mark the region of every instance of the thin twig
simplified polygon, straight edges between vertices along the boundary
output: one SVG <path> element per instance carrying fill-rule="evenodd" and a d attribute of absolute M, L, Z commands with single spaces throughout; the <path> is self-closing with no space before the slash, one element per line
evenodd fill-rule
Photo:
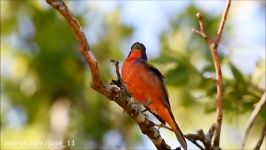
<path fill-rule="evenodd" d="M 223 84 L 222 73 L 219 58 L 217 49 L 219 45 L 223 31 L 224 27 L 228 14 L 231 2 L 231 0 L 227 0 L 225 8 L 220 23 L 217 33 L 217 36 L 215 40 L 210 39 L 205 29 L 204 18 L 200 13 L 197 13 L 196 16 L 198 18 L 200 29 L 198 30 L 195 29 L 191 30 L 198 34 L 206 40 L 211 51 L 212 56 L 216 73 L 217 81 L 217 109 L 216 114 L 217 112 L 216 119 L 216 125 L 214 137 L 214 147 L 218 148 L 219 150 L 220 136 L 221 129 L 223 114 Z"/>
<path fill-rule="evenodd" d="M 119 82 L 123 82 L 119 71 L 119 61 L 112 59 L 113 60 L 109 60 L 113 63 L 114 63 L 115 67 L 116 67 L 116 71 L 117 79 Z"/>
<path fill-rule="evenodd" d="M 217 109 L 216 126 L 214 138 L 214 145 L 215 147 L 219 147 L 220 141 L 220 135 L 222 123 L 223 115 L 223 84 L 222 73 L 217 49 L 222 36 L 223 31 L 224 27 L 226 21 L 230 6 L 231 2 L 231 0 L 227 0 L 223 15 L 222 19 L 221 19 L 219 28 L 217 33 L 217 38 L 214 43 L 214 44 L 213 48 L 212 45 L 209 46 L 211 49 L 213 59 L 216 72 L 217 80 Z"/>
<path fill-rule="evenodd" d="M 231 0 L 227 0 L 225 9 L 221 20 L 220 23 L 217 33 L 217 38 L 215 44 L 215 48 L 217 48 L 220 42 L 222 35 L 224 27 L 228 14 L 231 3 Z"/>
<path fill-rule="evenodd" d="M 214 123 L 210 128 L 208 132 L 205 136 L 208 141 L 211 141 L 212 141 L 212 140 L 216 126 Z M 210 143 L 211 143 L 212 142 L 210 142 Z"/>
<path fill-rule="evenodd" d="M 247 139 L 249 132 L 255 121 L 255 120 L 263 106 L 264 104 L 265 106 L 266 100 L 266 92 L 264 92 L 264 93 L 259 101 L 256 105 L 247 122 L 247 125 L 245 129 L 244 136 L 242 143 L 241 149 L 244 150 L 246 141 L 247 141 Z"/>
<path fill-rule="evenodd" d="M 214 150 L 214 146 L 213 148 L 211 141 L 212 142 L 213 135 L 215 130 L 215 125 L 212 125 L 209 130 L 207 134 L 205 135 L 202 129 L 198 130 L 196 134 L 189 134 L 185 135 L 185 139 L 186 138 L 193 143 L 200 149 L 203 150 L 201 149 L 210 150 Z M 204 145 L 204 148 L 196 142 L 199 141 Z"/>
<path fill-rule="evenodd" d="M 206 149 L 202 147 L 197 141 L 196 139 L 195 141 L 193 136 L 190 140 L 193 144 L 197 146 L 200 150 L 204 150 Z"/>
<path fill-rule="evenodd" d="M 260 150 L 260 148 L 263 142 L 263 140 L 266 135 L 266 123 L 265 123 L 262 129 L 260 138 L 259 139 L 256 145 L 253 150 Z"/>
<path fill-rule="evenodd" d="M 197 19 L 198 18 L 200 30 L 194 29 L 193 27 L 192 32 L 195 32 L 201 36 L 206 40 L 207 40 L 208 42 L 209 38 L 205 30 L 205 28 L 204 17 L 198 12 L 196 15 Z"/>
<path fill-rule="evenodd" d="M 108 98 L 114 101 L 126 111 L 131 118 L 135 120 L 138 124 L 143 134 L 147 135 L 156 147 L 157 149 L 164 150 L 169 150 L 171 147 L 165 143 L 164 139 L 161 136 L 158 129 L 157 129 L 152 121 L 148 120 L 142 112 L 138 109 L 135 106 L 130 100 L 129 94 L 124 86 L 121 86 L 112 84 L 108 85 L 104 85 L 100 78 L 100 75 L 97 61 L 93 54 L 90 50 L 90 48 L 85 35 L 78 21 L 74 19 L 74 18 L 65 4 L 63 0 L 46 0 L 48 4 L 49 4 L 64 16 L 65 19 L 73 30 L 79 43 L 80 51 L 83 56 L 87 62 L 89 66 L 91 71 L 92 81 L 91 86 L 92 88 Z M 118 63 L 116 63 L 116 67 L 118 79 L 121 81 L 121 77 L 119 71 Z"/>

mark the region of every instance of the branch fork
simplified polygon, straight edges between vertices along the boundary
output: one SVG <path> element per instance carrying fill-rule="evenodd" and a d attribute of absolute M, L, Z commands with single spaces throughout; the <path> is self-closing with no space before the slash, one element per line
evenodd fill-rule
<path fill-rule="evenodd" d="M 198 30 L 193 28 L 192 31 L 193 32 L 197 33 L 198 34 L 206 40 L 208 39 L 208 36 L 205 30 L 205 28 L 204 17 L 198 12 L 196 15 L 197 18 L 199 22 L 199 26 L 201 28 Z"/>

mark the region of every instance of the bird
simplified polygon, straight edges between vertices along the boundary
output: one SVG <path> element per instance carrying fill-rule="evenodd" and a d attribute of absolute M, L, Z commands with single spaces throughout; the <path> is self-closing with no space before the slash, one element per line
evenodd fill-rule
<path fill-rule="evenodd" d="M 181 130 L 177 124 L 173 115 L 168 97 L 168 93 L 164 81 L 164 77 L 160 71 L 150 64 L 148 62 L 146 52 L 146 48 L 143 44 L 139 42 L 135 42 L 131 47 L 131 49 L 127 57 L 123 63 L 121 72 L 123 81 L 126 86 L 128 91 L 136 100 L 142 104 L 164 124 L 167 123 L 175 133 L 176 137 L 183 149 L 187 150 L 187 144 L 185 140 L 184 136 Z"/>

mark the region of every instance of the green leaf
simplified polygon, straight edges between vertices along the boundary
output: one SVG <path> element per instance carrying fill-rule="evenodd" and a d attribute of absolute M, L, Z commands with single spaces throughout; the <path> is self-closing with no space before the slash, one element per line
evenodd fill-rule
<path fill-rule="evenodd" d="M 234 89 L 240 93 L 245 92 L 247 89 L 248 88 L 243 74 L 241 72 L 236 66 L 231 63 L 229 63 L 230 68 L 233 75 L 235 79 L 235 88 L 237 89 Z"/>
<path fill-rule="evenodd" d="M 177 63 L 181 61 L 179 59 L 172 56 L 165 54 L 163 54 L 159 57 L 151 60 L 149 61 L 153 63 L 164 64 L 173 62 Z"/>
<path fill-rule="evenodd" d="M 172 85 L 183 85 L 187 82 L 189 78 L 189 74 L 187 69 L 184 65 L 180 65 L 175 68 L 171 70 L 166 73 L 166 83 Z"/>
<path fill-rule="evenodd" d="M 244 82 L 245 82 L 243 74 L 241 72 L 234 64 L 230 63 L 229 64 L 230 68 L 234 77 L 237 81 Z"/>

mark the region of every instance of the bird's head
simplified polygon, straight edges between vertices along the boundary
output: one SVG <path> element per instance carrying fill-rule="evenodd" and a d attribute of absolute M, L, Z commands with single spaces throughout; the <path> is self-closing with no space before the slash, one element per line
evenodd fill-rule
<path fill-rule="evenodd" d="M 145 47 L 142 43 L 136 42 L 131 46 L 131 50 L 128 56 L 128 58 L 140 59 L 147 60 L 146 52 L 146 48 Z"/>

